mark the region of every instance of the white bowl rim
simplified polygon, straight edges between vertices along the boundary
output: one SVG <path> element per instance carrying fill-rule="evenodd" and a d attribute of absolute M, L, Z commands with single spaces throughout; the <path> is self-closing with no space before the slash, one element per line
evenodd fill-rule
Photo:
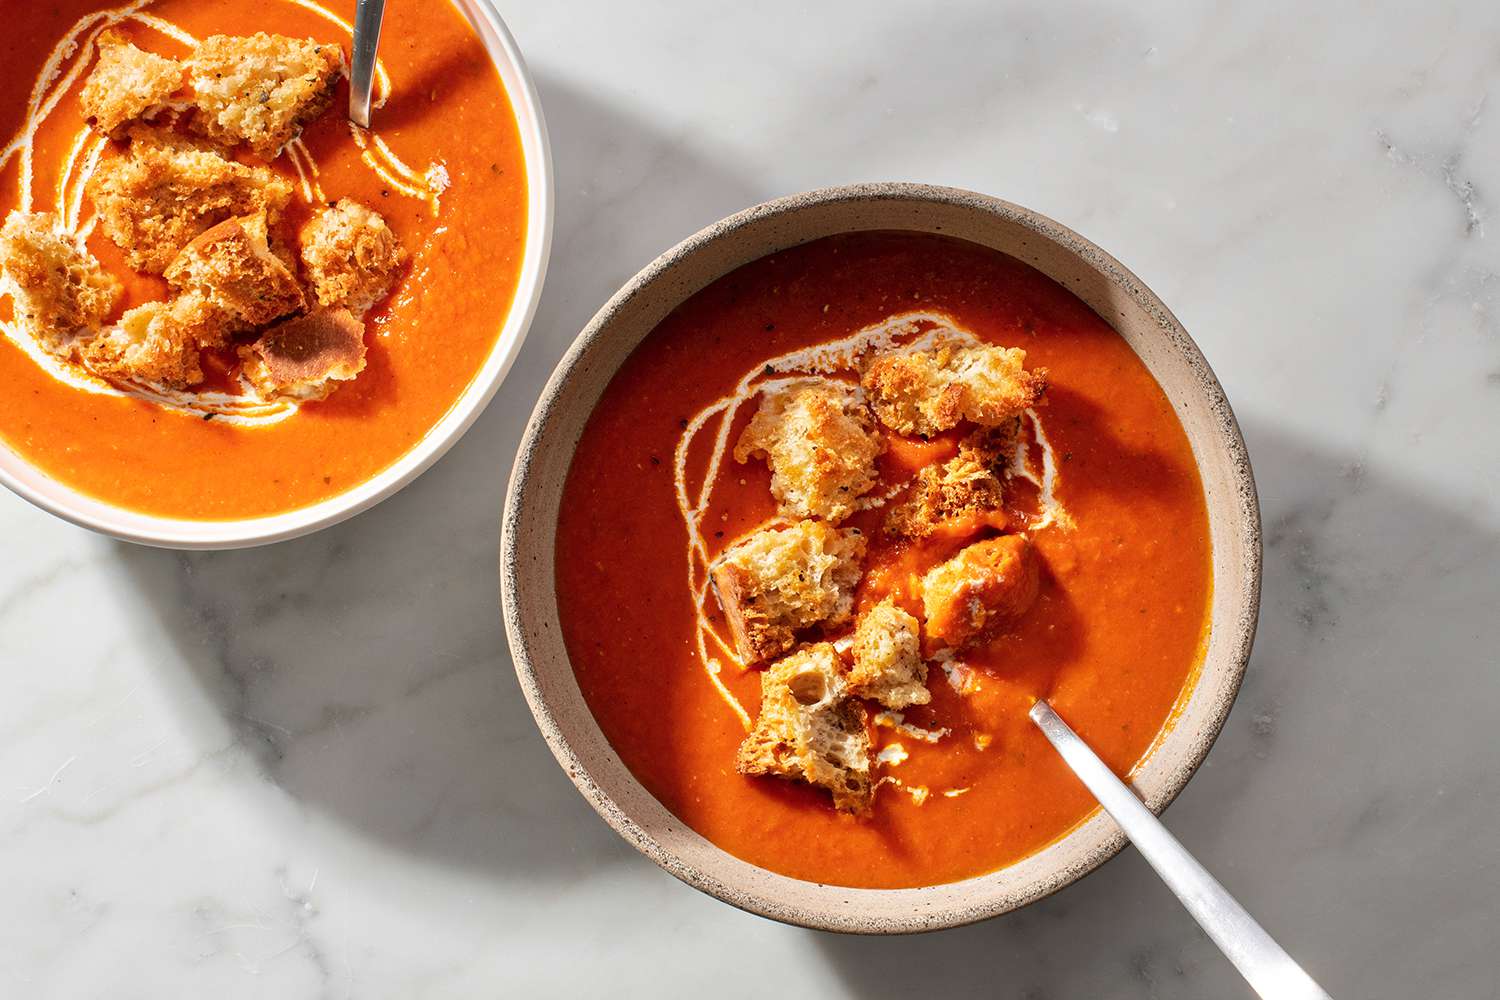
<path fill-rule="evenodd" d="M 527 230 L 519 279 L 509 310 L 485 362 L 456 401 L 417 443 L 390 465 L 355 487 L 312 505 L 269 516 L 229 520 L 201 520 L 154 516 L 111 504 L 52 478 L 0 440 L 0 484 L 40 509 L 79 526 L 129 542 L 185 550 L 219 550 L 255 546 L 291 539 L 329 527 L 372 507 L 410 484 L 453 446 L 484 411 L 515 362 L 537 311 L 548 265 L 553 235 L 555 194 L 551 148 L 539 94 L 515 40 L 490 0 L 450 0 L 455 9 L 470 22 L 503 83 L 521 139 L 527 179 Z"/>
<path fill-rule="evenodd" d="M 543 390 L 523 435 L 506 492 L 499 557 L 502 606 L 513 663 L 524 695 L 545 741 L 570 780 L 605 822 L 629 844 L 681 882 L 740 909 L 792 925 L 842 933 L 883 935 L 925 932 L 967 925 L 1013 911 L 1069 886 L 1119 854 L 1128 840 L 1099 808 L 1049 846 L 1007 868 L 954 883 L 898 889 L 861 889 L 805 882 L 840 903 L 814 906 L 783 901 L 767 888 L 783 881 L 801 882 L 754 865 L 712 845 L 730 865 L 746 867 L 764 876 L 766 885 L 731 887 L 713 873 L 679 859 L 595 782 L 544 696 L 515 594 L 521 557 L 515 522 L 530 475 L 529 462 L 561 388 L 624 305 L 688 257 L 729 234 L 762 221 L 826 203 L 850 200 L 959 202 L 1010 218 L 1048 239 L 1061 240 L 1119 287 L 1123 287 L 1155 317 L 1200 381 L 1234 467 L 1233 480 L 1246 533 L 1239 546 L 1248 579 L 1225 652 L 1229 667 L 1217 693 L 1213 693 L 1192 743 L 1161 786 L 1144 792 L 1145 804 L 1159 815 L 1184 789 L 1218 739 L 1242 685 L 1258 624 L 1263 551 L 1259 503 L 1248 451 L 1226 395 L 1196 343 L 1157 295 L 1113 256 L 1073 230 L 1032 209 L 972 190 L 910 182 L 874 182 L 820 188 L 756 204 L 699 230 L 653 260 L 632 277 L 600 308 L 561 358 Z M 956 889 L 1044 859 L 1054 848 L 1078 838 L 1088 849 L 1083 861 L 1040 876 L 1024 894 L 931 910 L 918 905 L 931 891 Z M 849 905 L 866 896 L 898 896 L 912 900 L 912 912 L 902 917 L 868 918 Z"/>

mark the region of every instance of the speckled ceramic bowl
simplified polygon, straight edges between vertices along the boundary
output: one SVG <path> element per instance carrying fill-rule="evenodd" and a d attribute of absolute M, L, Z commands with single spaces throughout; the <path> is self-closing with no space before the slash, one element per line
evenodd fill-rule
<path fill-rule="evenodd" d="M 771 253 L 831 234 L 878 229 L 944 233 L 1022 258 L 1071 290 L 1121 333 L 1175 404 L 1197 460 L 1209 508 L 1214 572 L 1210 641 L 1199 676 L 1177 719 L 1132 776 L 1134 788 L 1158 813 L 1179 793 L 1209 751 L 1233 703 L 1250 652 L 1258 609 L 1261 557 L 1259 511 L 1251 469 L 1235 418 L 1216 378 L 1188 334 L 1158 298 L 1116 260 L 1066 227 L 1016 205 L 966 191 L 909 184 L 875 184 L 820 190 L 756 206 L 709 227 L 662 255 L 623 287 L 583 331 L 546 385 L 525 436 L 507 493 L 501 556 L 504 616 L 521 685 L 545 739 L 574 783 L 610 825 L 634 846 L 681 880 L 736 906 L 788 923 L 847 932 L 897 933 L 950 927 L 1007 912 L 1055 891 L 1095 869 L 1123 847 L 1124 837 L 1108 817 L 1098 812 L 1058 842 L 1010 867 L 966 881 L 916 889 L 864 890 L 805 882 L 776 874 L 732 856 L 685 826 L 639 784 L 610 747 L 580 693 L 560 632 L 554 580 L 554 540 L 564 479 L 586 420 L 621 363 L 671 309 L 730 270 Z"/>

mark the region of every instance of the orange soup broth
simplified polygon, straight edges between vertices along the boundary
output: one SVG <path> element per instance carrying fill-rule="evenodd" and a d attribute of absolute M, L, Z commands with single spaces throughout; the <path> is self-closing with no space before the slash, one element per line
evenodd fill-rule
<path fill-rule="evenodd" d="M 1036 270 L 997 252 L 955 240 L 914 234 L 866 233 L 820 240 L 747 265 L 699 293 L 669 316 L 631 356 L 606 391 L 579 443 L 565 489 L 557 543 L 557 590 L 564 635 L 581 689 L 608 740 L 644 787 L 692 828 L 739 858 L 792 877 L 847 886 L 890 888 L 945 883 L 991 872 L 1042 849 L 1092 814 L 1094 802 L 1026 718 L 1033 700 L 1045 695 L 1119 774 L 1130 772 L 1165 725 L 1201 658 L 1211 585 L 1207 511 L 1189 444 L 1167 398 L 1120 336 L 1074 296 Z M 970 692 L 960 697 L 939 668 L 929 670 L 932 704 L 906 711 L 906 723 L 952 731 L 936 745 L 872 725 L 875 746 L 901 742 L 910 759 L 875 771 L 905 784 L 879 786 L 871 817 L 859 819 L 834 812 L 826 792 L 782 780 L 738 775 L 733 762 L 745 729 L 709 681 L 697 656 L 684 527 L 673 498 L 673 451 L 686 419 L 732 391 L 743 374 L 778 354 L 837 338 L 912 308 L 944 312 L 988 342 L 1025 348 L 1029 365 L 1049 368 L 1052 384 L 1040 416 L 1061 467 L 1059 494 L 1077 527 L 1045 527 L 1032 534 L 1043 565 L 1042 596 L 1014 631 L 960 658 L 975 671 Z M 714 554 L 774 514 L 765 464 L 726 462 L 704 530 Z M 944 553 L 907 550 L 880 539 L 878 513 L 856 516 L 872 546 L 858 602 L 866 607 L 907 570 L 924 568 Z M 895 438 L 883 462 L 886 478 L 901 482 L 915 466 L 946 457 L 954 447 L 947 437 L 927 444 Z M 753 717 L 759 704 L 758 671 L 728 666 L 722 679 Z M 908 791 L 919 785 L 930 792 L 922 805 Z M 690 470 L 701 475 L 704 455 L 695 453 Z"/>
<path fill-rule="evenodd" d="M 245 428 L 168 411 L 142 401 L 75 390 L 52 379 L 11 342 L 0 336 L 0 440 L 56 479 L 115 505 L 160 516 L 218 521 L 274 514 L 314 504 L 366 481 L 404 455 L 440 420 L 474 379 L 495 343 L 517 287 L 526 233 L 527 187 L 520 135 L 505 90 L 485 50 L 461 14 L 445 0 L 409 0 L 388 6 L 380 55 L 394 85 L 390 101 L 375 114 L 375 131 L 408 166 L 419 172 L 438 162 L 451 178 L 436 217 L 423 200 L 403 196 L 364 164 L 344 117 L 348 86 L 341 82 L 330 112 L 309 126 L 302 138 L 320 170 L 318 180 L 327 198 L 352 197 L 385 215 L 412 260 L 391 297 L 367 317 L 367 368 L 356 380 L 276 425 Z M 49 51 L 79 18 L 102 8 L 96 0 L 16 4 L 0 44 L 0 135 L 11 136 L 23 123 L 29 93 Z M 265 31 L 350 46 L 348 33 L 325 17 L 285 0 L 252 0 L 231 4 L 162 0 L 146 9 L 197 37 Z M 50 211 L 72 137 L 83 121 L 77 98 L 85 75 L 47 118 L 37 136 L 32 208 Z M 88 246 L 127 285 L 120 311 L 166 293 L 164 282 L 127 271 L 119 250 L 96 228 Z M 127 21 L 121 27 L 140 47 L 181 58 L 188 48 L 143 24 Z M 287 231 L 309 216 L 295 169 L 284 155 L 272 166 L 295 184 Z M 19 156 L 0 172 L 0 218 L 17 204 Z M 230 381 L 225 360 L 204 356 L 211 386 Z M 331 0 L 325 6 L 346 21 L 353 19 L 353 0 Z"/>

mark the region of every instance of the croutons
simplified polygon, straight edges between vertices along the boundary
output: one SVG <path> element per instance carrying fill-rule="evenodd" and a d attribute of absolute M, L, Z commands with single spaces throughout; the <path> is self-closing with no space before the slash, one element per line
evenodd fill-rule
<path fill-rule="evenodd" d="M 957 455 L 942 464 L 921 468 L 905 499 L 890 511 L 883 526 L 888 535 L 920 540 L 938 532 L 953 537 L 972 536 L 984 528 L 1003 530 L 1008 520 L 1002 508 L 1003 487 L 994 469 L 1001 456 L 1014 445 L 1016 427 L 1013 421 L 999 428 L 978 430 L 961 442 Z"/>
<path fill-rule="evenodd" d="M 762 675 L 762 701 L 756 725 L 737 752 L 737 769 L 745 775 L 768 775 L 802 781 L 830 790 L 836 809 L 855 814 L 868 813 L 875 789 L 870 775 L 870 746 L 863 707 L 843 697 L 838 655 L 831 644 L 823 643 L 798 651 L 767 668 Z"/>
<path fill-rule="evenodd" d="M 856 500 L 877 482 L 876 459 L 884 447 L 852 385 L 822 379 L 804 379 L 767 393 L 736 445 L 734 457 L 741 464 L 753 456 L 764 456 L 772 471 L 771 490 L 787 515 L 797 517 L 818 517 L 838 523 L 854 511 Z"/>
<path fill-rule="evenodd" d="M 1039 401 L 1046 390 L 1046 370 L 1024 370 L 1025 351 L 991 346 L 964 347 L 946 346 L 931 351 L 879 354 L 866 363 L 861 379 L 879 421 L 901 434 L 929 435 L 954 427 L 963 419 L 989 428 L 1011 420 Z"/>
<path fill-rule="evenodd" d="M 319 213 L 300 230 L 301 256 L 309 282 L 319 303 L 327 308 L 342 307 L 361 316 L 389 292 L 406 257 L 395 234 L 380 214 L 345 197 Z"/>
<path fill-rule="evenodd" d="M 1038 560 L 1029 542 L 1023 536 L 1007 535 L 974 543 L 925 574 L 920 586 L 928 639 L 950 648 L 960 648 L 991 636 L 1018 619 L 1036 600 L 1040 587 Z"/>
<path fill-rule="evenodd" d="M 98 37 L 98 59 L 80 95 L 82 111 L 90 124 L 104 134 L 117 139 L 122 137 L 126 126 L 133 122 L 154 116 L 166 106 L 171 96 L 183 86 L 184 68 L 178 61 L 138 49 L 116 28 L 108 28 Z"/>
<path fill-rule="evenodd" d="M 303 125 L 328 109 L 343 66 L 343 51 L 336 45 L 261 33 L 247 37 L 216 35 L 201 41 L 188 64 L 197 110 L 194 125 L 216 140 L 227 144 L 246 143 L 263 159 L 273 160 L 288 143 L 299 136 Z"/>
<path fill-rule="evenodd" d="M 342 382 L 355 378 L 365 367 L 364 325 L 345 309 L 318 311 L 287 320 L 271 328 L 252 344 L 239 349 L 246 377 L 266 396 L 286 396 L 306 401 L 324 399 Z"/>
<path fill-rule="evenodd" d="M 91 190 L 106 235 L 121 248 L 131 268 L 160 275 L 189 242 L 211 227 L 232 217 L 266 212 L 273 220 L 289 201 L 292 191 L 290 183 L 267 169 L 235 163 L 167 132 L 133 129 L 129 153 L 105 160 L 94 177 Z"/>
<path fill-rule="evenodd" d="M 226 344 L 232 329 L 230 317 L 197 292 L 190 292 L 169 301 L 150 302 L 127 311 L 117 324 L 104 330 L 80 349 L 85 365 L 98 374 L 108 378 L 137 381 L 178 389 L 197 384 L 203 380 L 200 358 L 201 348 Z"/>
<path fill-rule="evenodd" d="M 296 277 L 269 247 L 267 220 L 264 211 L 251 215 L 232 218 L 210 228 L 190 242 L 166 269 L 164 276 L 175 288 L 199 291 L 210 301 L 250 327 L 262 325 L 305 307 L 304 295 Z"/>
<path fill-rule="evenodd" d="M 13 294 L 16 323 L 46 346 L 55 349 L 80 332 L 97 330 L 115 306 L 122 291 L 120 282 L 103 270 L 98 261 L 78 241 L 57 231 L 57 217 L 49 213 L 25 213 L 12 210 L 0 232 L 0 271 Z"/>
<path fill-rule="evenodd" d="M 919 623 L 915 617 L 895 605 L 888 597 L 861 616 L 853 636 L 852 649 L 853 665 L 848 677 L 848 691 L 850 695 L 877 701 L 891 710 L 928 703 L 932 697 L 925 685 L 927 670 L 920 651 Z"/>
<path fill-rule="evenodd" d="M 767 528 L 756 531 L 723 554 L 710 569 L 713 586 L 742 659 L 748 663 L 770 658 L 792 649 L 798 631 L 818 624 L 837 625 L 847 621 L 852 612 L 853 590 L 860 577 L 866 542 L 857 530 L 839 530 L 824 522 L 805 520 L 783 529 Z"/>

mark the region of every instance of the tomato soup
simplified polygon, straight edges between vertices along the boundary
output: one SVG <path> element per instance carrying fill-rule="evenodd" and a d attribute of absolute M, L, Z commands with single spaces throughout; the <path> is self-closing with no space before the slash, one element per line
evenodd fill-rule
<path fill-rule="evenodd" d="M 1077 298 L 1036 270 L 997 251 L 939 236 L 880 232 L 826 238 L 753 262 L 717 281 L 675 310 L 634 352 L 608 387 L 579 441 L 565 489 L 556 544 L 557 595 L 564 636 L 582 693 L 611 745 L 646 788 L 694 830 L 741 859 L 796 878 L 857 887 L 896 888 L 946 883 L 995 871 L 1045 847 L 1091 815 L 1096 805 L 1026 717 L 1033 700 L 1046 696 L 1116 772 L 1126 774 L 1146 755 L 1195 677 L 1205 644 L 1212 583 L 1207 509 L 1190 446 L 1167 398 L 1122 338 Z M 820 788 L 736 772 L 736 752 L 761 699 L 759 674 L 699 644 L 700 605 L 676 479 L 701 477 L 710 466 L 713 434 L 702 434 L 677 451 L 699 419 L 772 358 L 830 341 L 913 310 L 943 315 L 984 342 L 1026 350 L 1027 364 L 1047 368 L 1051 386 L 1034 414 L 1055 468 L 1049 487 L 1066 514 L 1028 532 L 1041 563 L 1041 596 L 1013 629 L 928 672 L 932 701 L 897 714 L 870 712 L 876 796 L 868 817 L 842 815 Z M 701 524 L 707 559 L 776 514 L 765 463 L 724 459 Z M 871 545 L 858 607 L 878 601 L 888 569 L 921 554 L 881 540 L 876 511 L 853 516 Z M 892 437 L 881 474 L 896 479 L 954 447 L 944 436 L 928 441 Z M 727 431 L 729 443 L 747 422 L 749 406 Z"/>
<path fill-rule="evenodd" d="M 519 131 L 503 85 L 473 29 L 447 0 L 402 0 L 386 10 L 380 55 L 391 85 L 388 103 L 374 114 L 374 131 L 361 145 L 343 116 L 348 90 L 341 82 L 332 110 L 306 127 L 299 156 L 282 155 L 270 166 L 303 192 L 311 180 L 329 201 L 349 197 L 382 213 L 412 258 L 392 295 L 366 319 L 367 368 L 324 401 L 303 403 L 291 417 L 265 426 L 243 426 L 168 409 L 139 398 L 82 390 L 53 378 L 9 338 L 0 337 L 0 441 L 61 482 L 115 505 L 154 515 L 215 521 L 269 515 L 317 503 L 367 480 L 405 454 L 449 411 L 477 374 L 495 344 L 518 284 L 527 224 L 527 181 Z M 338 44 L 348 53 L 354 0 L 326 0 L 322 6 L 290 0 L 246 0 L 234 4 L 162 0 L 131 6 L 138 14 L 118 25 L 141 48 L 183 59 L 193 38 L 264 31 Z M 0 48 L 0 137 L 16 134 L 27 121 L 28 103 L 50 52 L 82 19 L 106 8 L 96 0 L 12 4 Z M 36 207 L 50 210 L 81 124 L 78 98 L 86 71 L 41 122 L 34 139 L 29 188 Z M 96 229 L 87 247 L 127 285 L 120 310 L 163 295 L 163 282 L 125 270 L 118 250 Z M 0 171 L 0 217 L 17 207 L 25 181 L 21 156 L 14 154 Z M 408 165 L 407 177 L 442 178 L 439 196 L 414 197 L 395 163 Z M 294 197 L 290 213 L 311 211 L 302 197 Z"/>

